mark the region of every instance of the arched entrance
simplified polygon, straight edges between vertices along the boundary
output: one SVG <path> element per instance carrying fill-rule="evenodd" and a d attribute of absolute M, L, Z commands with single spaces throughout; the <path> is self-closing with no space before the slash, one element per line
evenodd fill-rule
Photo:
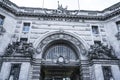
<path fill-rule="evenodd" d="M 42 78 L 41 80 L 80 80 L 79 77 L 80 79 L 79 73 L 80 75 L 79 68 L 80 67 L 75 67 L 71 66 L 73 67 L 69 66 L 43 66 L 42 69 L 42 75 L 43 73 Z"/>
<path fill-rule="evenodd" d="M 56 40 L 48 44 L 48 47 L 47 45 L 44 51 L 43 58 L 45 61 L 44 63 L 43 61 L 42 69 L 41 69 L 43 74 L 44 74 L 42 78 L 44 78 L 41 80 L 79 80 L 79 56 L 77 52 L 78 52 L 73 44 L 65 40 L 61 39 L 57 40 Z"/>
<path fill-rule="evenodd" d="M 39 80 L 80 80 L 80 63 L 81 57 L 79 56 L 84 55 L 86 54 L 86 50 L 85 46 L 78 38 L 73 35 L 68 34 L 70 33 L 61 32 L 57 32 L 53 34 L 51 34 L 43 38 L 40 42 L 40 43 L 37 48 L 38 53 L 41 54 L 42 63 L 41 64 L 41 79 Z"/>

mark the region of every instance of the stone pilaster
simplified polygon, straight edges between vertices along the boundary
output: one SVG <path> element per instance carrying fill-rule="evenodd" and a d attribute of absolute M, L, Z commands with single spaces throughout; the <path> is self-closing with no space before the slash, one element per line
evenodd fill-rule
<path fill-rule="evenodd" d="M 96 79 L 94 80 L 104 80 L 103 71 L 102 73 L 102 68 L 101 64 L 96 64 L 92 65 L 94 66 L 94 72 L 95 70 L 94 74 L 95 72 L 95 77 Z"/>
<path fill-rule="evenodd" d="M 113 76 L 115 80 L 120 80 L 120 70 L 118 66 L 119 65 L 112 65 L 111 67 Z"/>
<path fill-rule="evenodd" d="M 7 80 L 9 77 L 10 72 L 11 68 L 11 63 L 7 62 L 3 62 L 3 63 L 0 74 L 0 80 Z"/>
<path fill-rule="evenodd" d="M 23 62 L 21 65 L 20 73 L 19 78 L 19 80 L 28 80 L 29 73 L 30 69 L 30 63 L 28 62 Z"/>
<path fill-rule="evenodd" d="M 103 68 L 101 68 L 106 66 L 107 68 L 107 66 L 110 67 L 111 67 L 113 77 L 115 80 L 119 80 L 120 78 L 120 72 L 118 64 L 118 60 L 109 60 L 105 59 L 107 60 L 103 59 L 105 60 L 98 59 L 94 59 L 93 61 L 92 59 L 90 66 L 91 64 L 91 73 L 90 77 L 91 75 L 91 80 L 104 80 L 104 77 Z M 106 77 L 108 77 L 107 75 Z"/>
<path fill-rule="evenodd" d="M 34 64 L 32 67 L 32 80 L 40 80 L 41 70 L 41 65 L 39 64 Z"/>
<path fill-rule="evenodd" d="M 90 73 L 89 68 L 89 66 L 87 61 L 83 61 L 81 62 L 80 71 L 80 77 L 81 79 L 79 80 L 90 80 L 90 76 L 89 71 Z"/>

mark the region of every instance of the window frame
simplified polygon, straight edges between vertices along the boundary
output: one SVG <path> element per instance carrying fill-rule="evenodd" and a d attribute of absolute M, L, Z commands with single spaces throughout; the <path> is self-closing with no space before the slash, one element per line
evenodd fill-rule
<path fill-rule="evenodd" d="M 120 40 L 120 21 L 117 21 L 116 24 L 117 32 L 115 36 L 116 36 L 117 40 Z"/>
<path fill-rule="evenodd" d="M 91 25 L 92 33 L 92 34 L 96 35 L 100 34 L 99 27 L 98 25 Z"/>
<path fill-rule="evenodd" d="M 12 73 L 13 67 L 17 65 L 18 67 L 19 65 L 18 69 L 19 67 L 19 71 L 16 73 L 14 74 L 17 74 L 18 78 L 19 79 L 21 67 L 21 63 L 11 63 L 11 67 L 10 72 L 8 79 L 9 80 L 11 76 L 12 75 L 14 75 Z"/>
<path fill-rule="evenodd" d="M 22 32 L 25 33 L 29 33 L 31 25 L 31 23 L 29 22 L 23 22 Z M 24 25 L 27 24 L 29 25 Z"/>
<path fill-rule="evenodd" d="M 1 27 L 4 23 L 5 16 L 4 16 L 0 14 L 0 18 L 1 22 L 0 20 L 0 25 Z"/>
<path fill-rule="evenodd" d="M 111 76 L 113 78 L 113 80 L 115 80 L 112 72 L 111 66 L 102 66 L 102 69 L 104 80 L 110 80 Z M 110 74 L 108 74 L 109 73 L 104 71 L 108 70 L 105 68 L 108 68 Z M 106 76 L 110 76 L 109 78 Z M 106 72 L 107 74 L 105 74 Z"/>
<path fill-rule="evenodd" d="M 73 48 L 65 44 L 59 44 L 60 43 L 52 45 L 48 48 L 48 50 L 45 52 L 45 56 L 44 57 L 45 59 L 47 59 L 47 60 L 57 59 L 60 56 L 64 57 L 65 58 L 70 60 L 77 60 L 76 51 Z M 56 57 L 51 53 L 49 53 L 54 51 L 55 53 L 59 54 L 59 56 L 56 56 Z M 62 53 L 59 52 L 66 52 L 68 50 L 69 50 L 68 53 L 66 55 Z M 63 51 L 62 49 L 64 49 Z M 71 50 L 72 52 L 70 52 Z M 66 51 L 65 48 L 66 48 Z M 50 58 L 50 57 L 52 57 Z M 64 48 L 63 48 L 64 47 Z M 63 55 L 62 54 L 63 54 Z M 66 57 L 65 57 L 66 56 Z M 73 57 L 74 56 L 74 57 Z M 48 58 L 49 57 L 49 58 Z M 55 58 L 54 58 L 55 57 Z"/>
<path fill-rule="evenodd" d="M 117 21 L 116 24 L 118 32 L 120 32 L 120 21 Z"/>
<path fill-rule="evenodd" d="M 102 43 L 102 42 L 98 40 L 94 40 L 94 45 L 99 45 L 99 47 Z"/>

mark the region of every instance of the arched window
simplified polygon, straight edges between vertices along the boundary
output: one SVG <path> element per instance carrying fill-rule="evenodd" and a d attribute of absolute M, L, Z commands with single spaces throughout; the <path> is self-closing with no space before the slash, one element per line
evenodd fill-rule
<path fill-rule="evenodd" d="M 76 59 L 76 54 L 74 50 L 72 48 L 65 44 L 57 44 L 55 45 L 54 45 L 48 48 L 48 50 L 46 52 L 46 59 L 56 59 L 60 56 L 61 56 L 67 59 L 76 60 L 77 58 Z"/>

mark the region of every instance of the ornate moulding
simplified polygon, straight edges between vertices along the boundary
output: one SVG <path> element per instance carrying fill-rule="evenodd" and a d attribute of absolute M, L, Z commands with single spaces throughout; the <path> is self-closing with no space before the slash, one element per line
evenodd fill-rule
<path fill-rule="evenodd" d="M 54 44 L 54 41 L 64 40 L 65 41 L 71 43 L 71 45 L 75 47 L 77 51 L 78 55 L 80 55 L 79 53 L 83 54 L 82 55 L 86 55 L 87 53 L 87 49 L 84 44 L 85 43 L 83 43 L 77 38 L 76 37 L 69 34 L 67 34 L 63 31 L 62 33 L 61 31 L 55 34 L 48 35 L 48 36 L 41 40 L 36 49 L 37 53 L 40 54 L 40 53 L 43 54 L 44 52 L 44 51 L 49 44 L 53 42 Z"/>

